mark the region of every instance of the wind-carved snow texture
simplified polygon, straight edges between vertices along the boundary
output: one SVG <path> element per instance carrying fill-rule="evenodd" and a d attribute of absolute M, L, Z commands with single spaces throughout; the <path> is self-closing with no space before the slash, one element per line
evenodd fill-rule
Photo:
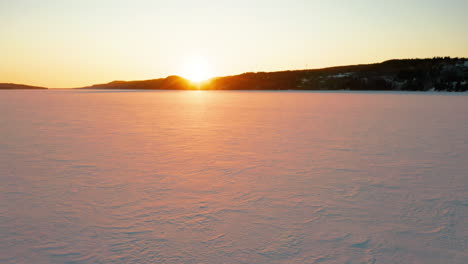
<path fill-rule="evenodd" d="M 45 91 L 5 91 L 0 93 L 0 263 L 342 263 L 468 263 L 468 200 L 467 196 L 468 150 L 468 97 L 462 94 L 426 93 L 266 92 L 84 91 L 49 90 Z"/>

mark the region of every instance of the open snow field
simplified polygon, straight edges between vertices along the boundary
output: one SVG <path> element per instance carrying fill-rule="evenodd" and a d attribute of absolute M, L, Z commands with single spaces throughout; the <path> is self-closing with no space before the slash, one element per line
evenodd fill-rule
<path fill-rule="evenodd" d="M 50 90 L 46 91 L 0 91 L 0 263 L 186 263 L 191 264 L 214 263 L 378 263 L 468 263 L 468 94 L 422 93 L 281 92 L 128 91 Z"/>

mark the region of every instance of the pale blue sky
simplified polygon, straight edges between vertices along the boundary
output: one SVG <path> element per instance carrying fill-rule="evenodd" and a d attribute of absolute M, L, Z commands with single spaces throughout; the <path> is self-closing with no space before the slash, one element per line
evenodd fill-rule
<path fill-rule="evenodd" d="M 394 58 L 449 56 L 468 56 L 468 1 L 464 0 L 395 0 L 391 1 L 375 0 L 329 0 L 325 1 L 305 0 L 208 1 L 116 0 L 0 0 L 0 28 L 2 59 L 0 66 L 0 82 L 10 82 L 59 87 L 71 87 L 111 81 L 117 79 L 128 80 L 158 78 L 173 74 L 183 74 L 183 64 L 192 57 L 203 58 L 210 66 L 214 75 L 225 75 L 253 71 L 267 71 L 324 67 L 328 66 L 377 62 Z"/>

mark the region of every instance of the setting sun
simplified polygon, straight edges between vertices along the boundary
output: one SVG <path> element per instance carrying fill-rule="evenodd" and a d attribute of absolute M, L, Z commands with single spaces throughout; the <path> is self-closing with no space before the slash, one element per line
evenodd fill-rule
<path fill-rule="evenodd" d="M 213 75 L 212 70 L 210 65 L 204 58 L 200 57 L 195 57 L 188 59 L 184 64 L 184 66 L 182 76 L 183 77 L 193 82 L 201 82 L 206 80 L 212 77 Z"/>

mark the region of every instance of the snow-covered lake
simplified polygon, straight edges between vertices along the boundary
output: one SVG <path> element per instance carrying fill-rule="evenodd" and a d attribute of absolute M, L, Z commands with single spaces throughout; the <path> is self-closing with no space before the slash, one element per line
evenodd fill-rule
<path fill-rule="evenodd" d="M 46 91 L 0 91 L 0 263 L 187 263 L 191 264 L 246 263 L 378 263 L 468 263 L 468 94 L 422 93 L 281 92 L 129 91 L 50 90 Z"/>

